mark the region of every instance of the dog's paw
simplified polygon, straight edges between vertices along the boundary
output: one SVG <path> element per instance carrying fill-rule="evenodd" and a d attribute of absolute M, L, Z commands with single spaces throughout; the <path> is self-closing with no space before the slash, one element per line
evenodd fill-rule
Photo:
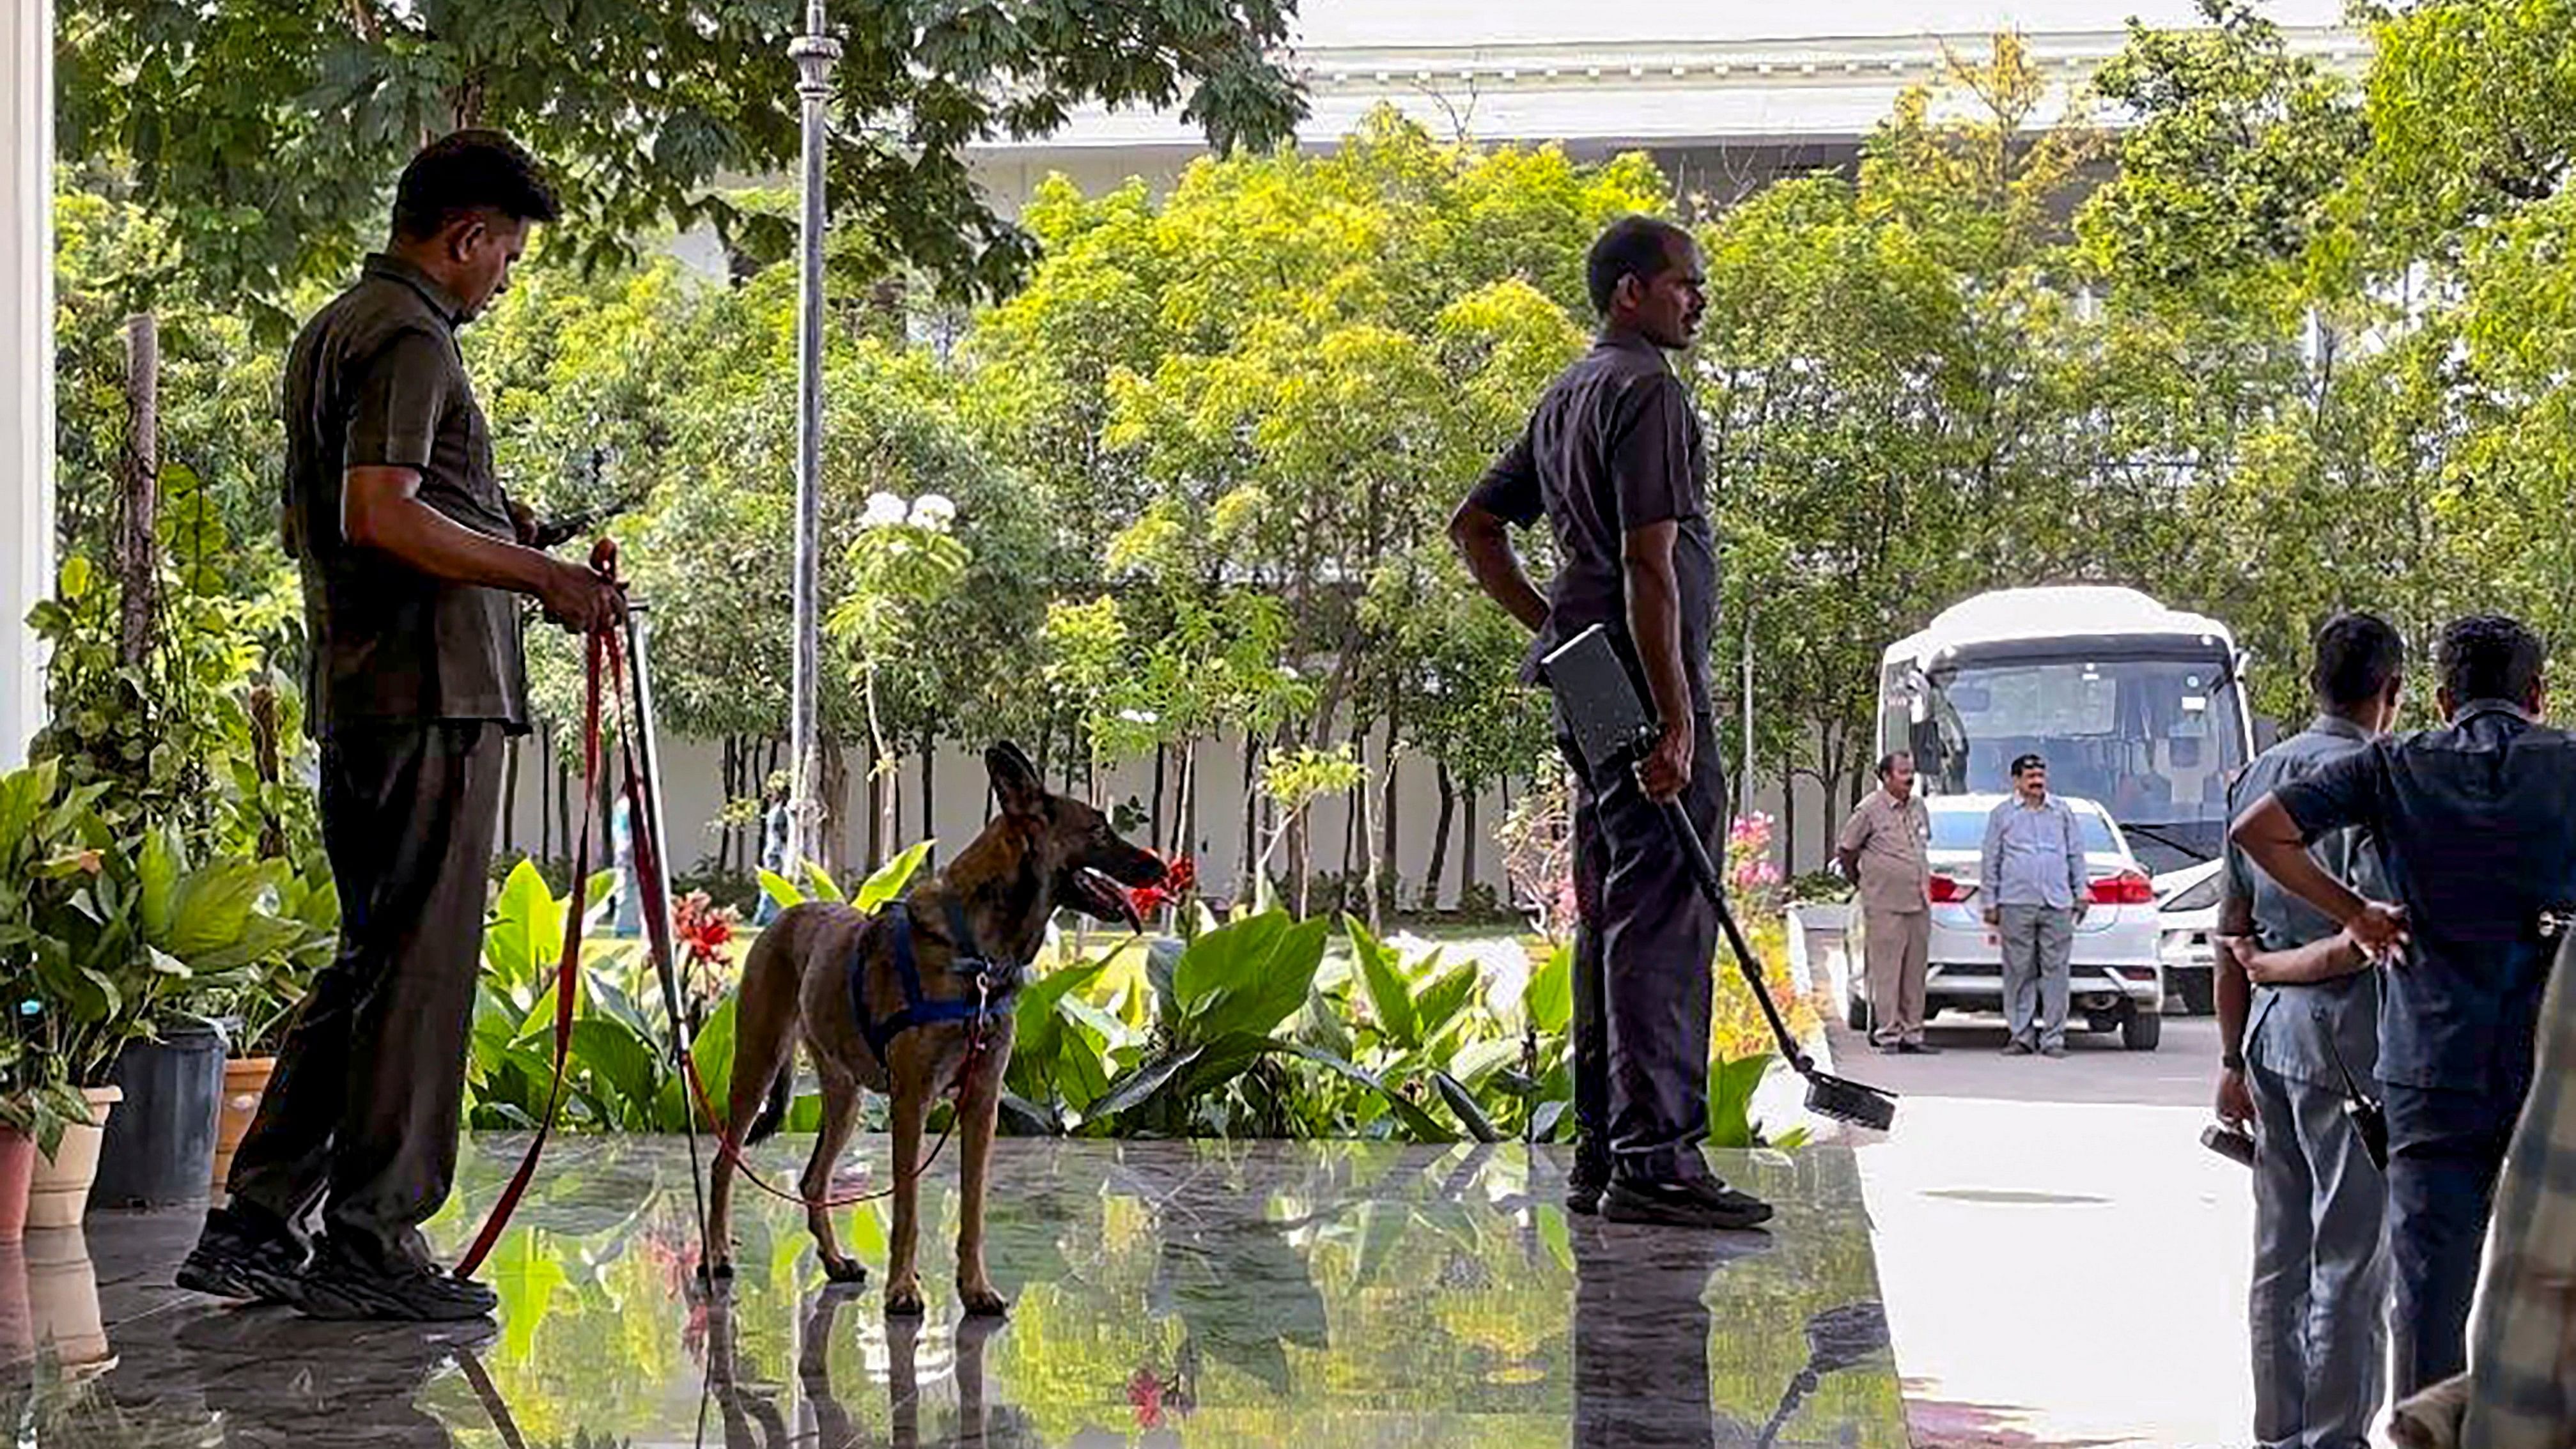
<path fill-rule="evenodd" d="M 868 1278 L 867 1270 L 858 1260 L 850 1258 L 824 1258 L 823 1265 L 827 1279 L 834 1284 L 864 1284 Z"/>
<path fill-rule="evenodd" d="M 971 1317 L 997 1319 L 1007 1315 L 1010 1303 L 1003 1295 L 988 1286 L 978 1288 L 960 1284 L 960 1293 L 967 1315 Z"/>
<path fill-rule="evenodd" d="M 886 1293 L 886 1312 L 889 1317 L 915 1318 L 923 1316 L 926 1307 L 917 1282 L 905 1284 L 889 1284 Z"/>

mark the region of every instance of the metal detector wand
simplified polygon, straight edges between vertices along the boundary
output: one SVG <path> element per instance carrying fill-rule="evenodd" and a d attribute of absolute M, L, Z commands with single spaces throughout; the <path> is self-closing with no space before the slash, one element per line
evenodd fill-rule
<path fill-rule="evenodd" d="M 653 878 L 647 899 L 656 905 L 648 914 L 647 938 L 669 1017 L 674 1069 L 684 1077 L 690 1068 L 691 1045 L 672 945 L 671 899 L 665 824 L 658 766 L 658 750 L 647 649 L 649 632 L 646 604 L 629 599 L 625 617 L 626 639 L 634 710 L 633 724 L 640 834 L 649 844 L 649 870 Z M 704 1176 L 696 1142 L 696 1096 L 684 1087 L 681 1096 L 702 1262 L 712 1262 Z"/>

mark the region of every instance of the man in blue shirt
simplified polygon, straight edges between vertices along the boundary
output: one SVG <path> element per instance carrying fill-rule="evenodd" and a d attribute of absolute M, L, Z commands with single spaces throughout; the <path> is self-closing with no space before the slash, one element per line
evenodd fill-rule
<path fill-rule="evenodd" d="M 2226 852 L 2216 990 L 2224 1059 L 2217 1106 L 2220 1118 L 2255 1130 L 2256 1239 L 2249 1307 L 2254 1373 L 2256 1442 L 2265 1449 L 2361 1449 L 2385 1388 L 2387 1268 L 2384 1227 L 2386 1181 L 2346 1110 L 2348 1087 L 2371 1079 L 2376 1067 L 2379 993 L 2369 960 L 2332 921 L 2252 867 L 2242 849 Z M 2250 802 L 2364 748 L 2393 722 L 2404 673 L 2403 640 L 2386 621 L 2346 612 L 2318 630 L 2311 680 L 2319 712 L 2308 727 L 2257 757 L 2234 785 L 2233 801 Z M 2321 836 L 2308 853 L 2333 878 L 2364 892 L 2386 892 L 2375 849 L 2364 832 L 2348 828 Z"/>
<path fill-rule="evenodd" d="M 2086 912 L 2089 881 L 2080 828 L 2070 807 L 2047 791 L 2047 762 L 2034 754 L 2018 757 L 2011 766 L 2016 795 L 1998 804 L 1989 815 L 1981 857 L 1980 883 L 1986 922 L 1997 928 L 2001 951 L 2001 990 L 2010 1036 L 2004 1054 L 2062 1057 L 2070 991 L 2069 978 L 2074 925 Z"/>
<path fill-rule="evenodd" d="M 2378 1074 L 2383 1084 L 2390 1142 L 2388 1214 L 2394 1295 L 2395 1390 L 2401 1397 L 2462 1371 L 2466 1328 L 2496 1177 L 2532 1076 L 2535 1035 L 2557 916 L 2576 903 L 2576 738 L 2541 724 L 2543 645 L 2511 618 L 2475 615 L 2446 626 L 2436 650 L 2445 727 L 2375 742 L 2259 798 L 2233 825 L 2230 838 L 2269 876 L 2338 922 L 2373 957 L 2386 960 Z M 2319 868 L 2303 846 L 2345 826 L 2362 826 L 2377 842 L 2395 901 L 2367 900 Z"/>

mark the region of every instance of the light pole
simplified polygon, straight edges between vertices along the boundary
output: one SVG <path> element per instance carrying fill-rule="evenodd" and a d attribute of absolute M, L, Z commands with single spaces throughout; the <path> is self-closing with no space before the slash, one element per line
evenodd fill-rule
<path fill-rule="evenodd" d="M 791 41 L 787 52 L 799 71 L 797 90 L 802 102 L 802 201 L 799 320 L 799 419 L 792 596 L 794 641 L 790 734 L 791 772 L 788 872 L 813 855 L 820 824 L 819 679 L 819 479 L 823 429 L 822 350 L 826 143 L 832 70 L 842 51 L 825 32 L 825 0 L 808 0 L 805 33 Z"/>

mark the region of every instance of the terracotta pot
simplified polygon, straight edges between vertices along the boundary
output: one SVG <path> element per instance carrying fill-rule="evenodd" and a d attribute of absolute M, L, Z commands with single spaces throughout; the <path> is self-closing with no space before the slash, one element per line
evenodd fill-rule
<path fill-rule="evenodd" d="M 210 1201 L 219 1204 L 225 1200 L 227 1178 L 237 1147 L 249 1129 L 277 1062 L 274 1057 L 231 1059 L 225 1063 L 212 1168 Z"/>
<path fill-rule="evenodd" d="M 81 1222 L 95 1175 L 104 1126 L 113 1104 L 122 1099 L 120 1087 L 84 1087 L 83 1094 L 91 1106 L 91 1124 L 67 1126 L 50 1162 L 39 1157 L 32 1174 L 26 1225 L 30 1230 L 75 1227 Z"/>
<path fill-rule="evenodd" d="M 21 1241 L 26 1223 L 31 1180 L 39 1155 L 35 1139 L 14 1129 L 0 1128 L 0 1244 L 14 1244 Z"/>
<path fill-rule="evenodd" d="M 103 1325 L 96 1273 L 81 1229 L 76 1225 L 68 1228 L 31 1231 L 26 1235 L 23 1252 L 33 1336 L 38 1345 L 48 1344 L 66 1370 L 107 1363 L 111 1349 Z"/>

